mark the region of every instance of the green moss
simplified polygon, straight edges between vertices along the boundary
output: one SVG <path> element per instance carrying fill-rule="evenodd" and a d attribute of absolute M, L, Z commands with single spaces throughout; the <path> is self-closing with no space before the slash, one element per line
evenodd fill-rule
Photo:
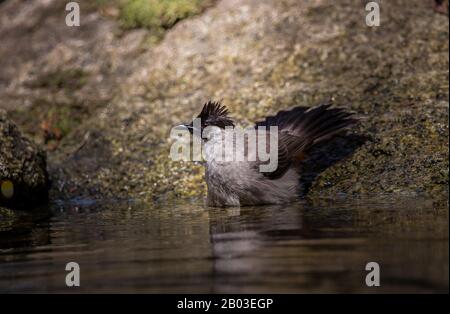
<path fill-rule="evenodd" d="M 150 29 L 158 33 L 160 33 L 171 27 L 180 20 L 199 13 L 202 12 L 211 1 L 201 0 L 125 0 L 120 2 L 120 12 L 119 19 L 122 26 L 126 29 L 138 28 L 142 27 Z"/>
<path fill-rule="evenodd" d="M 31 83 L 31 87 L 38 88 L 42 88 L 61 89 L 65 88 L 70 89 L 78 89 L 82 87 L 86 84 L 88 76 L 88 73 L 87 73 L 81 69 L 74 68 L 72 69 L 59 69 L 55 71 L 42 74 L 35 80 Z"/>
<path fill-rule="evenodd" d="M 46 144 L 48 149 L 52 149 L 56 147 L 60 140 L 76 128 L 90 113 L 91 108 L 75 100 L 71 102 L 54 102 L 44 99 L 36 99 L 30 107 L 26 109 L 20 108 L 8 112 L 8 116 L 19 125 L 24 133 L 32 137 L 35 142 L 39 144 Z"/>
<path fill-rule="evenodd" d="M 61 107 L 57 108 L 52 108 L 48 113 L 49 120 L 50 119 L 54 119 L 54 127 L 61 131 L 61 137 L 63 137 L 69 133 L 76 125 L 80 123 L 81 122 L 77 119 L 73 119 L 72 112 L 69 107 Z"/>

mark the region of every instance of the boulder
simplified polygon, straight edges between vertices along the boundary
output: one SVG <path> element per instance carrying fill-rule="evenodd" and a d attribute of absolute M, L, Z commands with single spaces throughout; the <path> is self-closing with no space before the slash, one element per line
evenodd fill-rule
<path fill-rule="evenodd" d="M 448 195 L 449 37 L 449 17 L 434 12 L 428 1 L 416 1 L 413 6 L 407 6 L 404 1 L 384 1 L 381 5 L 381 23 L 378 28 L 366 25 L 364 3 L 343 0 L 336 5 L 331 1 L 263 0 L 228 0 L 215 2 L 215 6 L 196 16 L 178 22 L 157 42 L 142 40 L 150 35 L 142 30 L 119 30 L 118 22 L 93 13 L 87 18 L 83 27 L 71 30 L 60 27 L 60 4 L 57 0 L 47 4 L 35 0 L 35 11 L 25 14 L 20 1 L 8 1 L 0 9 L 0 20 L 11 21 L 1 34 L 3 48 L 0 52 L 0 104 L 28 135 L 41 135 L 40 122 L 49 123 L 51 133 L 62 140 L 48 149 L 49 172 L 53 183 L 49 194 L 52 199 L 71 199 L 75 197 L 117 199 L 141 198 L 162 200 L 202 198 L 206 193 L 203 168 L 197 163 L 172 161 L 169 157 L 170 147 L 169 135 L 172 126 L 191 120 L 207 99 L 222 100 L 238 123 L 244 127 L 269 115 L 294 106 L 314 106 L 327 101 L 353 112 L 363 119 L 349 133 L 309 152 L 301 171 L 301 195 L 311 198 L 341 195 Z M 45 38 L 46 50 L 36 42 L 39 38 Z M 4 189 L 10 194 L 12 184 L 6 183 Z M 46 16 L 46 23 L 41 23 L 40 16 Z"/>
<path fill-rule="evenodd" d="M 23 136 L 15 124 L 7 118 L 5 111 L 0 110 L 0 207 L 4 207 L 12 209 L 30 209 L 46 201 L 48 196 L 48 177 L 46 167 L 46 157 L 44 152 L 28 139 Z"/>
<path fill-rule="evenodd" d="M 55 159 L 55 187 L 61 186 L 70 199 L 75 194 L 127 198 L 131 197 L 157 199 L 202 197 L 206 194 L 202 167 L 193 162 L 174 162 L 169 157 L 170 146 L 169 135 L 172 126 L 191 119 L 208 99 L 222 100 L 238 123 L 245 126 L 266 116 L 294 106 L 314 106 L 327 101 L 358 114 L 363 120 L 346 135 L 309 152 L 302 171 L 302 195 L 312 198 L 345 194 L 358 195 L 381 195 L 387 193 L 401 195 L 447 195 L 448 188 L 448 17 L 437 14 L 424 2 L 409 8 L 399 1 L 383 2 L 383 21 L 380 27 L 368 27 L 364 20 L 364 6 L 347 0 L 336 7 L 325 2 L 281 1 L 231 1 L 222 1 L 200 16 L 177 23 L 161 42 L 130 62 L 134 70 L 127 80 L 122 81 L 121 93 L 100 113 L 85 121 L 74 133 L 68 136 Z"/>

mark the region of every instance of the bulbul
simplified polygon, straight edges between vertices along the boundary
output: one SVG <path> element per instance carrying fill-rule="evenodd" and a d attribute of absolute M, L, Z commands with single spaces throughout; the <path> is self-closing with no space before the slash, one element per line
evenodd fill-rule
<path fill-rule="evenodd" d="M 205 170 L 205 177 L 207 185 L 207 205 L 217 207 L 276 204 L 290 203 L 298 198 L 300 180 L 299 163 L 303 158 L 308 149 L 344 131 L 358 121 L 352 114 L 340 108 L 334 108 L 330 104 L 326 104 L 310 108 L 306 107 L 297 107 L 284 111 L 280 111 L 274 116 L 269 116 L 252 127 L 255 131 L 257 145 L 251 145 L 246 137 L 242 151 L 246 158 L 229 160 L 219 157 L 213 152 L 225 150 L 221 153 L 226 154 L 226 150 L 233 149 L 236 153 L 236 146 L 231 148 L 225 144 L 225 131 L 235 127 L 235 123 L 228 113 L 227 108 L 218 102 L 208 101 L 197 118 L 200 123 L 192 123 L 184 125 L 192 133 L 202 134 L 202 148 L 206 155 Z M 267 138 L 275 131 L 277 136 L 276 147 L 277 166 L 270 171 L 261 171 L 261 166 L 269 162 L 262 161 L 259 154 L 258 145 L 265 145 L 270 150 L 269 144 L 274 145 L 268 139 L 262 144 L 257 140 Z M 203 133 L 208 129 L 213 130 L 207 137 Z M 235 138 L 232 143 L 237 144 Z"/>

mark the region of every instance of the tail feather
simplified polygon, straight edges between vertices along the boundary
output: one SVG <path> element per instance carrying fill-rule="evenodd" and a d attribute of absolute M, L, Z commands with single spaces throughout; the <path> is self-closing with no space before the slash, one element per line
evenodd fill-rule
<path fill-rule="evenodd" d="M 313 141 L 312 145 L 315 145 L 319 143 L 327 140 L 349 128 L 349 127 L 354 124 L 359 120 L 355 119 L 346 119 L 339 123 L 323 130 L 322 132 L 315 134 L 315 138 Z"/>
<path fill-rule="evenodd" d="M 341 108 L 331 108 L 331 104 L 324 104 L 313 108 L 303 107 L 296 107 L 287 111 L 280 111 L 274 116 L 269 116 L 263 121 L 257 122 L 255 126 L 278 126 L 279 132 L 284 132 L 297 137 L 303 142 L 310 142 L 310 145 L 316 144 L 337 133 L 344 130 L 359 121 L 354 118 L 352 113 L 348 112 Z"/>
<path fill-rule="evenodd" d="M 352 113 L 348 112 L 341 108 L 333 108 L 329 103 L 312 108 L 302 107 L 296 107 L 287 111 L 280 111 L 274 116 L 269 116 L 263 121 L 257 122 L 255 126 L 264 126 L 268 127 L 273 126 L 277 126 L 280 135 L 279 139 L 284 149 L 279 149 L 279 154 L 284 154 L 278 158 L 281 160 L 289 161 L 281 164 L 275 172 L 267 174 L 268 177 L 274 179 L 279 177 L 284 174 L 290 166 L 290 161 L 294 160 L 303 155 L 306 150 L 312 146 L 329 139 L 347 129 L 358 121 Z"/>
<path fill-rule="evenodd" d="M 350 114 L 340 109 L 327 109 L 321 111 L 313 117 L 306 119 L 303 124 L 295 126 L 299 132 L 304 132 L 306 136 L 313 138 L 317 134 L 327 129 L 338 121 L 342 121 L 347 118 Z M 308 116 L 308 113 L 305 114 Z"/>

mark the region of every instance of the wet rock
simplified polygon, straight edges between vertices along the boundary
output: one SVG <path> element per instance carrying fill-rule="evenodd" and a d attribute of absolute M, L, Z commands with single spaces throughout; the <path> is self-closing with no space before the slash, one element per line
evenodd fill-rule
<path fill-rule="evenodd" d="M 36 145 L 22 135 L 15 124 L 8 119 L 5 112 L 0 109 L 0 207 L 5 207 L 13 209 L 30 209 L 47 200 L 48 192 L 48 177 L 46 167 L 46 158 L 44 152 L 39 149 Z"/>
<path fill-rule="evenodd" d="M 53 55 L 40 55 L 37 62 L 30 61 L 36 71 L 49 60 L 67 63 L 57 52 L 69 51 L 73 69 L 85 64 L 97 65 L 98 60 L 109 60 L 115 55 L 113 67 L 105 65 L 104 69 L 120 69 L 108 74 L 111 80 L 97 80 L 94 70 L 85 68 L 88 80 L 77 89 L 77 100 L 96 94 L 98 90 L 114 91 L 114 97 L 106 97 L 109 105 L 93 106 L 96 110 L 85 114 L 63 139 L 58 149 L 49 156 L 51 174 L 55 183 L 51 193 L 56 196 L 88 195 L 98 197 L 139 198 L 202 197 L 205 193 L 203 171 L 199 164 L 174 162 L 169 157 L 169 131 L 173 125 L 189 120 L 208 99 L 222 100 L 237 121 L 245 126 L 261 117 L 292 106 L 313 106 L 326 100 L 355 112 L 364 119 L 348 136 L 339 138 L 310 152 L 303 168 L 304 194 L 312 197 L 341 194 L 432 194 L 448 192 L 448 35 L 448 17 L 433 13 L 428 3 L 418 1 L 412 6 L 405 0 L 386 1 L 381 4 L 382 17 L 380 27 L 368 27 L 364 21 L 365 11 L 363 2 L 344 0 L 337 5 L 332 1 L 261 0 L 223 0 L 199 16 L 177 23 L 157 45 L 149 44 L 139 36 L 123 33 L 124 44 L 110 34 L 116 27 L 110 19 L 104 28 L 96 15 L 91 16 L 89 28 L 67 35 L 63 28 L 64 37 L 82 36 L 83 49 L 55 49 Z M 27 100 L 35 95 L 19 80 L 14 80 L 13 88 L 8 89 L 10 108 L 15 106 L 16 92 L 26 90 Z M 45 36 L 54 28 L 60 28 L 56 22 L 41 29 L 36 26 Z M 49 66 L 49 73 L 54 74 L 61 64 Z M 142 47 L 125 52 L 119 53 L 127 47 Z M 68 46 L 79 41 L 61 41 Z M 29 77 L 12 73 L 13 77 Z"/>
<path fill-rule="evenodd" d="M 174 162 L 168 156 L 170 145 L 168 137 L 171 126 L 191 118 L 207 99 L 222 99 L 234 117 L 245 126 L 267 114 L 296 105 L 313 106 L 325 100 L 354 111 L 364 120 L 346 136 L 312 150 L 303 170 L 304 195 L 312 197 L 341 194 L 394 194 L 445 193 L 448 189 L 448 104 L 448 18 L 433 13 L 427 4 L 419 3 L 412 8 L 400 0 L 383 3 L 383 25 L 372 29 L 363 22 L 364 6 L 349 0 L 337 6 L 332 2 L 266 1 L 222 1 L 201 16 L 179 23 L 167 34 L 162 42 L 137 59 L 134 74 L 123 83 L 122 94 L 94 119 L 85 123 L 84 129 L 66 139 L 67 148 L 56 158 L 65 172 L 56 172 L 63 181 L 70 177 L 71 183 L 61 190 L 68 194 L 72 189 L 89 195 L 95 186 L 95 192 L 114 196 L 159 198 L 204 196 L 203 170 L 198 164 Z M 71 150 L 83 135 L 94 131 L 97 136 L 89 138 L 84 146 L 72 155 Z M 109 152 L 107 163 L 92 164 L 96 150 Z M 89 176 L 77 170 L 88 165 Z"/>

